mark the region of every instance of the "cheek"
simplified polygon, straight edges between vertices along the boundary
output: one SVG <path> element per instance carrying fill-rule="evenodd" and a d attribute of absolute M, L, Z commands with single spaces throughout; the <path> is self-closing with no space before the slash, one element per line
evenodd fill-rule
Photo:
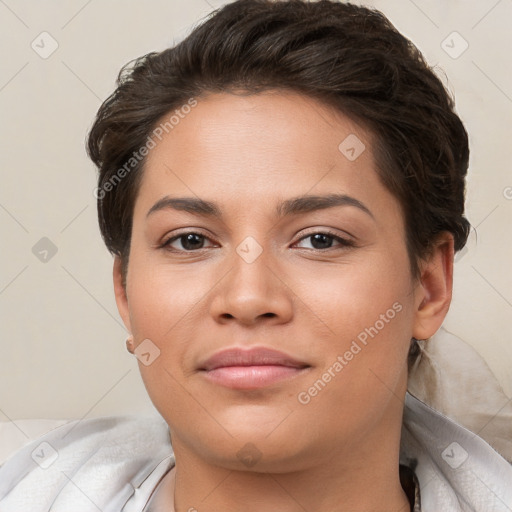
<path fill-rule="evenodd" d="M 381 264 L 339 273 L 335 278 L 322 280 L 323 302 L 319 301 L 315 307 L 332 332 L 330 338 L 322 341 L 323 362 L 297 392 L 291 405 L 301 418 L 302 427 L 308 425 L 314 428 L 315 418 L 321 418 L 326 439 L 338 439 L 341 444 L 346 439 L 362 436 L 380 421 L 388 407 L 401 407 L 401 402 L 395 398 L 401 396 L 407 381 L 407 356 L 410 340 L 413 311 L 409 290 L 410 284 L 408 277 L 393 271 L 394 264 L 391 260 Z"/>
<path fill-rule="evenodd" d="M 310 293 L 309 302 L 331 331 L 330 339 L 323 340 L 324 366 L 319 370 L 341 377 L 333 379 L 326 375 L 324 379 L 334 383 L 325 395 L 326 400 L 333 399 L 330 394 L 338 395 L 334 401 L 355 402 L 362 400 L 369 403 L 376 386 L 386 393 L 403 385 L 404 374 L 412 330 L 413 318 L 413 296 L 411 292 L 411 278 L 407 270 L 409 262 L 405 250 L 376 255 L 366 259 L 366 263 L 344 267 L 328 275 L 316 276 L 314 293 Z"/>
<path fill-rule="evenodd" d="M 296 283 L 298 287 L 298 295 L 303 297 L 307 303 L 331 329 L 331 334 L 343 343 L 378 322 L 379 331 L 389 331 L 405 325 L 411 320 L 410 316 L 402 312 L 408 309 L 412 299 L 411 290 L 411 281 L 408 273 L 402 270 L 408 266 L 408 258 L 398 251 L 394 254 L 380 253 L 362 257 L 343 265 L 319 267 L 316 271 L 297 273 Z M 382 329 L 382 321 L 385 322 L 386 329 Z M 385 316 L 381 322 L 381 315 Z M 401 310 L 398 315 L 397 309 Z"/>
<path fill-rule="evenodd" d="M 189 417 L 191 404 L 188 395 L 184 392 L 183 381 L 184 370 L 187 366 L 187 351 L 194 328 L 192 320 L 201 306 L 201 298 L 205 292 L 199 288 L 188 270 L 170 272 L 164 265 L 157 265 L 142 255 L 134 255 L 130 262 L 131 266 L 127 292 L 128 296 L 132 331 L 137 344 L 151 342 L 150 348 L 158 355 L 150 364 L 144 364 L 143 358 L 138 361 L 139 370 L 149 396 L 155 407 L 171 426 L 173 418 Z M 172 417 L 168 417 L 168 412 L 172 410 Z M 201 411 L 195 411 L 198 417 Z"/>
<path fill-rule="evenodd" d="M 147 254 L 142 251 L 131 256 L 127 288 L 132 325 L 136 339 L 146 336 L 161 344 L 168 337 L 172 337 L 173 333 L 180 329 L 187 315 L 196 307 L 201 307 L 200 302 L 201 297 L 207 292 L 208 283 L 203 280 L 197 278 L 198 272 L 187 265 L 173 266 L 172 270 L 163 262 L 157 262 Z"/>
<path fill-rule="evenodd" d="M 149 339 L 158 356 L 150 365 L 146 365 L 139 361 L 140 373 L 152 399 L 157 399 L 161 395 L 176 396 L 177 384 L 175 377 L 181 382 L 184 371 L 191 365 L 186 362 L 187 350 L 194 335 L 198 315 L 204 315 L 202 298 L 208 293 L 209 283 L 202 279 L 198 279 L 198 272 L 181 266 L 171 271 L 167 265 L 153 261 L 141 251 L 138 255 L 135 251 L 131 258 L 127 286 L 128 299 L 132 332 L 137 344 Z"/>

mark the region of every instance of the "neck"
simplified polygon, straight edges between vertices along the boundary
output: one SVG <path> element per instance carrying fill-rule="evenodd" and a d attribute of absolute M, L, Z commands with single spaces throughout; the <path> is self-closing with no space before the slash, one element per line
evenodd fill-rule
<path fill-rule="evenodd" d="M 280 474 L 240 472 L 224 470 L 210 471 L 203 475 L 194 470 L 192 479 L 185 468 L 176 468 L 175 480 L 172 484 L 176 512 L 212 512 L 220 510 L 244 510 L 248 512 L 260 512 L 277 509 L 281 512 L 318 512 L 327 510 L 339 512 L 404 512 L 409 511 L 410 507 L 408 500 L 399 482 L 397 466 L 391 475 L 384 478 L 375 478 L 375 472 L 361 469 L 358 473 L 332 475 L 331 467 L 319 468 L 308 473 Z"/>
<path fill-rule="evenodd" d="M 400 430 L 396 436 L 373 436 L 371 440 L 367 431 L 360 440 L 320 458 L 316 464 L 297 470 L 285 472 L 241 471 L 209 464 L 173 439 L 177 463 L 172 479 L 171 488 L 167 487 L 168 499 L 172 496 L 177 512 L 212 512 L 220 510 L 243 510 L 247 512 L 261 512 L 271 510 L 283 512 L 318 512 L 326 510 L 340 512 L 408 512 L 411 507 L 399 481 L 399 452 Z"/>

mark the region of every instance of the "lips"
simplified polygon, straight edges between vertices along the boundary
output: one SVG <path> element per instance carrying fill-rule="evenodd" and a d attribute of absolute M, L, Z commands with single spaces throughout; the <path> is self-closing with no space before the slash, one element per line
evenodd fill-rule
<path fill-rule="evenodd" d="M 201 364 L 199 370 L 210 382 L 230 388 L 250 390 L 268 386 L 299 375 L 311 367 L 307 363 L 298 360 L 282 352 L 262 347 L 247 349 L 232 348 L 218 352 Z"/>
<path fill-rule="evenodd" d="M 235 348 L 231 349 L 226 349 L 215 354 L 204 362 L 200 369 L 207 371 L 223 367 L 242 366 L 261 366 L 272 365 L 289 367 L 294 368 L 302 368 L 308 365 L 299 361 L 284 353 L 272 349 L 262 348 L 256 348 L 245 350 Z"/>

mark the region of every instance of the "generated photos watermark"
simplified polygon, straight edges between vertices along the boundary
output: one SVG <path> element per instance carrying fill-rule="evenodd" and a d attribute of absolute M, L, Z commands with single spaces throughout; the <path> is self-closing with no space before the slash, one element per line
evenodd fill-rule
<path fill-rule="evenodd" d="M 342 355 L 338 355 L 336 359 L 314 383 L 309 388 L 298 393 L 297 398 L 302 405 L 306 405 L 324 389 L 355 357 L 367 346 L 369 341 L 377 336 L 385 327 L 388 324 L 402 311 L 403 307 L 401 303 L 395 302 L 385 313 L 381 314 L 372 326 L 367 327 L 358 334 L 356 339 L 352 340 L 350 347 Z"/>
<path fill-rule="evenodd" d="M 123 166 L 116 171 L 110 178 L 94 190 L 93 194 L 95 198 L 100 200 L 104 198 L 108 192 L 111 192 L 149 153 L 150 151 L 156 147 L 157 143 L 155 139 L 162 140 L 164 133 L 167 134 L 177 126 L 192 110 L 198 103 L 196 99 L 190 98 L 186 104 L 182 105 L 180 109 L 176 109 L 171 116 L 157 126 L 147 138 L 145 144 L 136 151 L 134 151 L 132 155 Z"/>

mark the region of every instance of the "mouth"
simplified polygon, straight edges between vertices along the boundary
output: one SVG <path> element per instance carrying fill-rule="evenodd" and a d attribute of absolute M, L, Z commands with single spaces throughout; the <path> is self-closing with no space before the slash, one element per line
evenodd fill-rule
<path fill-rule="evenodd" d="M 259 347 L 245 350 L 237 348 L 228 349 L 218 352 L 204 362 L 199 369 L 206 379 L 215 384 L 234 389 L 251 390 L 269 386 L 297 376 L 303 373 L 311 366 L 284 353 L 272 349 Z"/>

